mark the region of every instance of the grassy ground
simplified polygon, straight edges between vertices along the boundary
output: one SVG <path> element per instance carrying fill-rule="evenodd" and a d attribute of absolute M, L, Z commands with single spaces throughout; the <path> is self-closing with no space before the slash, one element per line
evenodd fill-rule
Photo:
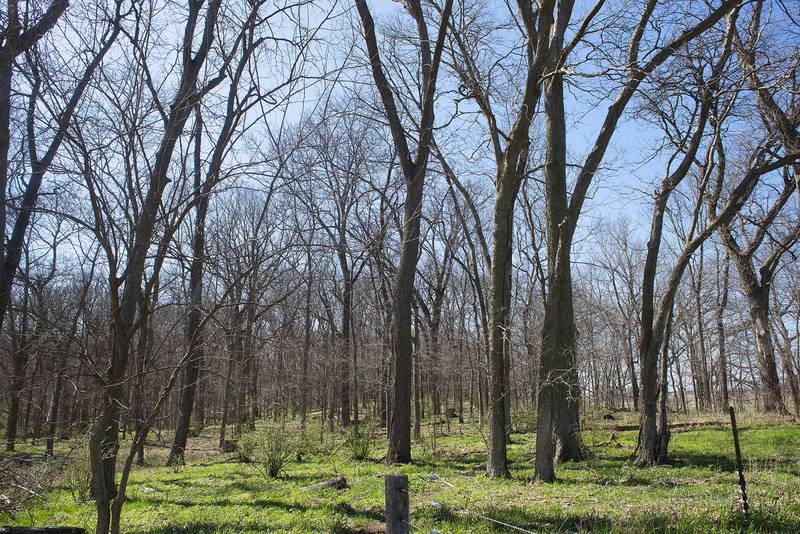
<path fill-rule="evenodd" d="M 670 447 L 675 465 L 652 468 L 635 467 L 629 460 L 637 437 L 634 431 L 617 431 L 611 439 L 611 426 L 622 421 L 601 421 L 589 423 L 583 437 L 596 456 L 590 462 L 559 465 L 556 484 L 543 484 L 533 481 L 532 461 L 534 434 L 514 433 L 510 452 L 512 480 L 491 480 L 483 477 L 485 444 L 476 425 L 453 425 L 449 434 L 434 440 L 429 432 L 414 447 L 415 464 L 396 468 L 383 466 L 384 440 L 378 442 L 369 461 L 352 461 L 341 437 L 320 444 L 318 436 L 305 439 L 303 461 L 290 463 L 279 478 L 269 480 L 255 467 L 214 451 L 212 434 L 193 440 L 185 468 L 159 467 L 167 449 L 149 446 L 148 466 L 134 470 L 123 515 L 123 532 L 130 533 L 382 532 L 383 474 L 398 471 L 410 475 L 411 523 L 422 532 L 514 532 L 489 518 L 535 531 L 576 532 L 592 531 L 613 532 L 800 532 L 800 426 L 793 422 L 744 419 L 740 423 L 752 517 L 749 525 L 741 518 L 730 430 L 724 425 L 712 425 L 674 432 Z M 74 525 L 92 527 L 94 514 L 92 503 L 79 503 L 65 485 L 12 518 L 0 516 L 0 524 L 39 525 Z M 347 477 L 348 489 L 304 491 L 300 487 L 340 475 Z"/>

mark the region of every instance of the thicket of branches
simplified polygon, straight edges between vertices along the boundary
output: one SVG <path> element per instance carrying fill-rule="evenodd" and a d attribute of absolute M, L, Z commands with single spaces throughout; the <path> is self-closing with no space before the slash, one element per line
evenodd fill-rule
<path fill-rule="evenodd" d="M 554 462 L 587 457 L 578 432 L 585 414 L 631 409 L 640 413 L 639 463 L 668 461 L 669 413 L 723 410 L 731 403 L 777 414 L 800 413 L 800 271 L 795 261 L 800 237 L 800 114 L 798 76 L 800 25 L 789 3 L 770 1 L 659 2 L 654 0 L 472 2 L 407 0 L 400 6 L 375 2 L 190 0 L 186 5 L 156 0 L 9 1 L 0 15 L 0 218 L 4 239 L 0 272 L 0 357 L 6 451 L 28 438 L 45 440 L 51 457 L 55 442 L 81 436 L 88 442 L 98 532 L 118 531 L 129 471 L 154 433 L 171 444 L 166 463 L 180 462 L 191 438 L 212 426 L 224 450 L 260 418 L 291 419 L 324 433 L 371 423 L 388 429 L 388 462 L 412 462 L 412 442 L 427 415 L 487 425 L 487 474 L 507 477 L 506 444 L 514 426 L 537 429 L 536 476 L 552 482 Z"/>

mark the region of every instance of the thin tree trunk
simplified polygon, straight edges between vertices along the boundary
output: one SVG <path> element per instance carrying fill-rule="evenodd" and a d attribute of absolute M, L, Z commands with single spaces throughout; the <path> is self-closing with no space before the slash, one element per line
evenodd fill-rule
<path fill-rule="evenodd" d="M 233 379 L 234 369 L 238 364 L 240 350 L 239 349 L 237 318 L 237 314 L 233 314 L 232 323 L 229 335 L 230 336 L 229 353 L 227 360 L 227 368 L 224 386 L 218 446 L 223 451 L 225 447 L 227 425 L 229 421 L 230 404 L 233 396 Z"/>
<path fill-rule="evenodd" d="M 46 449 L 45 456 L 50 457 L 54 457 L 54 443 L 56 435 L 58 421 L 59 407 L 61 400 L 61 394 L 63 377 L 60 368 L 56 373 L 50 404 L 47 416 L 47 427 Z"/>
<path fill-rule="evenodd" d="M 304 327 L 301 368 L 301 400 L 300 404 L 301 418 L 301 428 L 305 428 L 307 419 L 308 405 L 309 380 L 308 371 L 311 343 L 311 331 L 312 327 L 311 306 L 312 280 L 311 257 L 310 247 L 307 252 L 307 268 L 308 272 L 307 283 L 307 287 L 305 296 Z"/>
<path fill-rule="evenodd" d="M 12 364 L 13 368 L 12 375 L 7 395 L 8 403 L 8 413 L 6 427 L 6 444 L 5 451 L 10 452 L 15 451 L 19 418 L 20 399 L 24 387 L 27 358 L 19 353 L 26 351 L 26 348 L 22 347 L 12 356 Z"/>
<path fill-rule="evenodd" d="M 197 388 L 200 367 L 203 356 L 203 344 L 201 324 L 202 318 L 202 299 L 203 273 L 205 258 L 205 222 L 210 197 L 201 186 L 201 171 L 202 167 L 201 154 L 203 125 L 199 106 L 197 106 L 194 137 L 195 143 L 194 156 L 195 174 L 194 178 L 195 200 L 198 203 L 192 239 L 192 259 L 189 270 L 189 294 L 190 304 L 185 332 L 186 346 L 194 346 L 184 369 L 183 384 L 180 395 L 178 420 L 172 444 L 166 459 L 166 465 L 184 464 L 184 452 L 186 447 Z"/>
<path fill-rule="evenodd" d="M 720 299 L 716 311 L 716 321 L 718 344 L 718 359 L 721 408 L 724 409 L 730 405 L 728 385 L 728 369 L 726 345 L 727 344 L 725 328 L 724 315 L 728 300 L 729 274 L 729 258 L 726 256 L 723 268 L 723 276 Z"/>

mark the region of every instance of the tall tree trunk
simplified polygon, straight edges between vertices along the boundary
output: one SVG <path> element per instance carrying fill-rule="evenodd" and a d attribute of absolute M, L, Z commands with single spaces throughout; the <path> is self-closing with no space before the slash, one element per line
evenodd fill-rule
<path fill-rule="evenodd" d="M 632 390 L 633 408 L 635 412 L 639 412 L 639 391 L 637 375 L 635 365 L 635 350 L 631 331 L 627 335 L 627 364 L 631 379 Z M 629 325 L 630 328 L 633 325 Z"/>
<path fill-rule="evenodd" d="M 234 311 L 231 315 L 231 325 L 228 333 L 229 337 L 229 346 L 227 362 L 227 367 L 223 392 L 222 406 L 220 427 L 218 445 L 220 449 L 225 449 L 227 426 L 230 420 L 230 414 L 231 404 L 234 400 L 234 374 L 240 363 L 242 349 L 241 346 L 242 342 L 240 332 L 240 324 L 241 316 L 239 312 L 236 308 L 237 304 L 234 300 Z"/>
<path fill-rule="evenodd" d="M 411 459 L 411 412 L 412 358 L 413 348 L 411 326 L 413 318 L 412 313 L 412 303 L 416 270 L 419 253 L 420 225 L 425 171 L 424 167 L 420 172 L 415 172 L 413 178 L 407 182 L 407 194 L 405 204 L 405 217 L 402 236 L 401 256 L 394 288 L 393 334 L 394 370 L 394 383 L 391 424 L 389 435 L 389 451 L 387 455 L 387 463 L 409 463 Z"/>
<path fill-rule="evenodd" d="M 303 342 L 301 360 L 301 386 L 300 394 L 301 428 L 305 428 L 307 419 L 308 405 L 309 381 L 309 361 L 311 345 L 311 332 L 312 328 L 311 305 L 312 284 L 311 251 L 309 246 L 307 253 L 307 286 L 305 295 L 304 328 Z"/>
<path fill-rule="evenodd" d="M 409 149 L 408 138 L 401 122 L 391 87 L 382 68 L 373 19 L 365 0 L 357 0 L 356 5 L 362 24 L 374 81 L 390 126 L 394 146 L 401 164 L 406 186 L 400 260 L 395 280 L 392 336 L 394 363 L 394 390 L 389 438 L 389 448 L 386 459 L 387 463 L 409 463 L 411 459 L 411 406 L 412 342 L 411 338 L 412 304 L 419 252 L 420 227 L 424 184 L 432 142 L 436 86 L 438 71 L 452 8 L 453 0 L 446 0 L 443 7 L 435 46 L 432 54 L 424 13 L 419 0 L 409 0 L 404 4 L 415 21 L 420 39 L 422 86 L 420 131 L 415 159 Z"/>
<path fill-rule="evenodd" d="M 413 354 L 413 385 L 414 407 L 414 413 L 413 436 L 416 441 L 421 441 L 422 406 L 422 389 L 419 358 L 421 353 L 416 349 Z"/>
<path fill-rule="evenodd" d="M 203 273 L 205 258 L 205 222 L 210 196 L 201 185 L 201 175 L 202 169 L 201 152 L 203 125 L 199 105 L 196 112 L 194 139 L 195 143 L 194 156 L 195 174 L 194 178 L 195 198 L 197 205 L 192 242 L 192 259 L 189 270 L 189 283 L 188 287 L 190 303 L 185 332 L 186 346 L 193 347 L 185 367 L 179 403 L 179 412 L 177 424 L 172 444 L 166 459 L 166 465 L 184 464 L 184 452 L 186 447 L 198 383 L 200 366 L 203 356 L 203 344 L 201 323 L 202 319 L 202 299 Z"/>
<path fill-rule="evenodd" d="M 351 379 L 352 310 L 353 284 L 351 273 L 347 259 L 345 246 L 340 242 L 338 256 L 343 278 L 342 309 L 339 379 L 339 391 L 340 425 L 345 428 L 349 427 L 351 422 L 351 393 L 350 389 Z"/>
<path fill-rule="evenodd" d="M 440 354 L 440 345 L 439 338 L 440 318 L 435 317 L 441 313 L 436 310 L 437 306 L 434 305 L 433 317 L 428 331 L 430 362 L 430 376 L 433 416 L 442 416 L 441 405 L 440 362 L 439 364 Z"/>
<path fill-rule="evenodd" d="M 137 357 L 136 366 L 136 377 L 134 383 L 134 398 L 133 415 L 135 427 L 135 431 L 139 433 L 143 431 L 145 423 L 146 412 L 145 375 L 149 368 L 152 339 L 152 329 L 149 316 L 143 318 L 144 322 L 138 334 L 136 353 Z M 144 466 L 145 462 L 144 455 L 144 439 L 137 450 L 136 459 L 136 465 L 140 466 Z M 141 314 L 145 313 L 143 296 L 140 294 L 139 303 Z"/>
<path fill-rule="evenodd" d="M 354 434 L 359 437 L 360 414 L 359 405 L 359 397 L 358 362 L 358 344 L 354 336 L 351 331 L 352 371 L 352 395 L 353 401 L 352 403 Z"/>
<path fill-rule="evenodd" d="M 548 258 L 548 284 L 543 323 L 536 449 L 536 474 L 542 481 L 553 481 L 555 477 L 553 461 L 585 459 L 585 450 L 578 435 L 579 425 L 578 403 L 580 394 L 577 382 L 578 376 L 575 357 L 576 329 L 574 316 L 571 271 L 571 256 L 573 216 L 568 207 L 566 167 L 566 127 L 564 109 L 563 76 L 558 72 L 545 83 L 544 100 L 546 119 L 547 157 L 545 168 L 547 242 Z"/>
<path fill-rule="evenodd" d="M 703 270 L 703 247 L 700 247 L 699 256 L 699 263 L 696 271 L 690 269 L 692 282 L 692 287 L 694 295 L 695 315 L 697 322 L 697 345 L 694 353 L 695 359 L 695 374 L 698 386 L 696 393 L 701 411 L 706 411 L 711 409 L 711 393 L 710 378 L 708 370 L 703 309 L 701 298 Z"/>
<path fill-rule="evenodd" d="M 496 193 L 492 237 L 492 249 L 491 280 L 489 303 L 489 328 L 490 346 L 488 358 L 489 364 L 489 421 L 487 467 L 487 475 L 491 477 L 510 477 L 507 462 L 506 399 L 508 392 L 505 369 L 506 351 L 506 337 L 509 333 L 509 311 L 507 307 L 511 290 L 508 274 L 511 270 L 511 257 L 509 245 L 512 237 L 512 224 L 514 205 L 517 190 L 512 183 L 498 179 L 498 189 Z"/>
<path fill-rule="evenodd" d="M 721 293 L 716 310 L 716 321 L 718 344 L 718 357 L 719 377 L 721 409 L 726 409 L 730 404 L 728 385 L 728 369 L 726 345 L 726 337 L 724 315 L 728 300 L 729 276 L 729 258 L 726 256 L 723 268 Z"/>
<path fill-rule="evenodd" d="M 748 311 L 752 324 L 762 388 L 762 400 L 765 411 L 769 412 L 786 413 L 781 390 L 773 341 L 773 334 L 770 319 L 770 306 L 769 295 L 771 278 L 764 280 L 760 284 L 754 269 L 751 256 L 743 256 L 737 252 L 738 248 L 734 241 L 728 228 L 724 228 L 721 233 L 739 274 L 739 278 L 748 304 Z"/>

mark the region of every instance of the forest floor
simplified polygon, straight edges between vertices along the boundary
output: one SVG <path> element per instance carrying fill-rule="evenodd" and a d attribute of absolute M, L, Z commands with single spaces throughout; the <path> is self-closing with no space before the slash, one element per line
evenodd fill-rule
<path fill-rule="evenodd" d="M 383 532 L 383 474 L 399 472 L 409 474 L 412 531 L 474 533 L 515 531 L 492 520 L 539 532 L 800 532 L 800 426 L 796 422 L 743 416 L 739 423 L 751 513 L 749 525 L 741 515 L 731 433 L 725 415 L 691 419 L 694 425 L 674 430 L 670 446 L 673 465 L 650 468 L 636 467 L 630 460 L 636 441 L 636 431 L 612 429 L 635 422 L 635 414 L 615 414 L 615 420 L 588 421 L 582 437 L 595 456 L 591 461 L 558 465 L 556 484 L 543 484 L 533 480 L 532 462 L 535 433 L 514 433 L 509 447 L 511 480 L 493 480 L 485 478 L 485 445 L 477 425 L 452 422 L 449 433 L 442 424 L 434 441 L 431 426 L 425 429 L 422 440 L 413 444 L 414 464 L 389 468 L 382 463 L 385 440 L 377 441 L 368 460 L 354 461 L 343 437 L 326 434 L 321 444 L 318 431 L 310 430 L 302 448 L 302 461 L 289 463 L 278 478 L 268 479 L 256 466 L 238 461 L 235 454 L 221 454 L 214 449 L 213 427 L 191 441 L 184 468 L 161 467 L 167 448 L 153 443 L 147 450 L 147 466 L 133 469 L 123 516 L 123 532 L 131 534 L 292 532 Z M 0 517 L 0 524 L 93 526 L 95 512 L 91 502 L 81 502 L 69 479 L 13 517 Z M 301 487 L 339 476 L 346 477 L 348 488 L 302 491 Z M 38 453 L 41 446 L 27 445 L 23 452 Z"/>

